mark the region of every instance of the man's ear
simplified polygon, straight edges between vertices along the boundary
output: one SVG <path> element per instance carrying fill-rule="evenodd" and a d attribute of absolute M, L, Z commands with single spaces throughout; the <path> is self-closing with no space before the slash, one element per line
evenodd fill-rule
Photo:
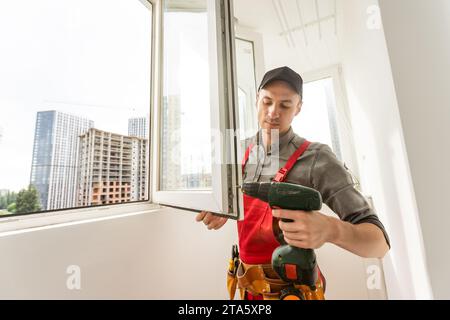
<path fill-rule="evenodd" d="M 301 99 L 300 99 L 299 103 L 298 103 L 296 108 L 297 108 L 295 115 L 296 116 L 300 113 L 303 103 Z"/>
<path fill-rule="evenodd" d="M 258 108 L 259 94 L 261 93 L 257 92 L 256 95 L 256 102 L 255 107 Z"/>

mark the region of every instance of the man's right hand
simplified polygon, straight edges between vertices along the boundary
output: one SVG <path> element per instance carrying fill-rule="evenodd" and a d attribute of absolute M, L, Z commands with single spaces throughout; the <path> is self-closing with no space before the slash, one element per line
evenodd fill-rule
<path fill-rule="evenodd" d="M 199 222 L 203 221 L 203 223 L 207 226 L 208 230 L 217 230 L 220 228 L 227 222 L 228 218 L 216 216 L 211 213 L 206 211 L 201 211 L 196 217 L 196 221 Z"/>

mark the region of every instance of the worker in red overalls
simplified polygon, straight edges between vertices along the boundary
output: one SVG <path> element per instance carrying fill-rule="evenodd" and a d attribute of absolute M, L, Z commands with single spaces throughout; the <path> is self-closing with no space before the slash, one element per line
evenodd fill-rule
<path fill-rule="evenodd" d="M 294 133 L 291 127 L 292 120 L 301 112 L 303 96 L 303 81 L 300 75 L 288 67 L 280 67 L 266 73 L 258 89 L 257 100 L 258 119 L 260 130 L 255 136 L 246 141 L 246 150 L 242 165 L 244 182 L 256 182 L 283 181 L 310 187 L 319 191 L 325 204 L 338 215 L 339 219 L 327 216 L 317 211 L 309 212 L 294 210 L 271 209 L 266 202 L 244 195 L 244 219 L 238 222 L 238 231 L 240 256 L 239 273 L 244 274 L 254 274 L 249 278 L 242 278 L 240 283 L 241 297 L 246 299 L 279 298 L 279 290 L 283 285 L 276 280 L 277 276 L 270 267 L 272 253 L 279 244 L 276 240 L 272 228 L 273 217 L 290 219 L 294 222 L 287 223 L 280 221 L 279 226 L 283 233 L 287 244 L 298 247 L 316 249 L 329 242 L 360 256 L 382 258 L 390 248 L 389 238 L 383 225 L 360 192 L 356 189 L 352 176 L 327 145 L 308 141 Z M 204 211 L 197 215 L 196 220 L 201 221 L 210 229 L 217 230 L 226 223 L 227 219 Z"/>

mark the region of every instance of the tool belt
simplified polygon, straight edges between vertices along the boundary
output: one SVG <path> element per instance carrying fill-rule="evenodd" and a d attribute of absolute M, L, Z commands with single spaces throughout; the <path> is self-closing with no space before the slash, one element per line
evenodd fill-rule
<path fill-rule="evenodd" d="M 247 292 L 254 296 L 262 296 L 264 300 L 281 300 L 283 290 L 293 285 L 280 279 L 270 264 L 252 265 L 246 264 L 239 260 L 235 272 L 228 271 L 227 278 L 227 285 L 231 300 L 234 299 L 236 289 L 239 289 L 241 299 L 245 299 Z M 322 277 L 319 277 L 314 291 L 310 287 L 303 285 L 294 285 L 303 295 L 302 299 L 307 300 L 324 300 L 324 286 Z"/>

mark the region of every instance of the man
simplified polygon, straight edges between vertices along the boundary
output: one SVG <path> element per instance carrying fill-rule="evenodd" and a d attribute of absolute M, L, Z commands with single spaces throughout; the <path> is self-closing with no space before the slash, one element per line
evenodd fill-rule
<path fill-rule="evenodd" d="M 243 262 L 250 264 L 269 264 L 272 251 L 279 244 L 274 241 L 272 234 L 272 217 L 291 219 L 293 222 L 278 222 L 287 243 L 295 247 L 316 249 L 329 242 L 362 257 L 382 258 L 390 248 L 388 236 L 382 224 L 365 199 L 354 187 L 353 179 L 345 167 L 335 156 L 328 146 L 320 143 L 310 143 L 293 132 L 291 126 L 294 117 L 300 113 L 302 105 L 302 91 L 303 79 L 289 67 L 281 67 L 266 73 L 258 90 L 257 99 L 258 119 L 261 130 L 247 144 L 251 146 L 264 146 L 262 158 L 258 153 L 258 148 L 248 148 L 247 157 L 256 157 L 259 161 L 244 164 L 244 182 L 268 182 L 274 180 L 274 172 L 270 168 L 271 147 L 276 144 L 279 149 L 279 164 L 281 168 L 287 165 L 289 158 L 296 157 L 290 162 L 295 163 L 282 178 L 285 182 L 298 184 L 316 189 L 321 193 L 323 200 L 341 219 L 327 216 L 317 211 L 309 212 L 278 209 L 263 209 L 261 204 L 244 196 L 244 220 L 238 222 L 239 245 Z M 227 218 L 215 216 L 208 212 L 200 212 L 195 219 L 202 222 L 210 229 L 218 230 L 226 223 Z M 279 131 L 279 141 L 272 141 L 274 129 Z"/>

